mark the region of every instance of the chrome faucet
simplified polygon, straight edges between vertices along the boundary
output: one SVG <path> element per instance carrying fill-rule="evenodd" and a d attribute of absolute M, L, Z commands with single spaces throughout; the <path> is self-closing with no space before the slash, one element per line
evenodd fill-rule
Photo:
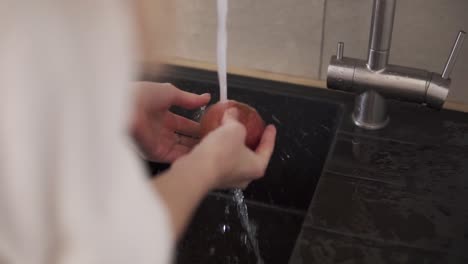
<path fill-rule="evenodd" d="M 355 124 L 360 127 L 373 130 L 380 129 L 386 126 L 389 121 L 385 98 L 390 98 L 424 104 L 437 109 L 441 109 L 447 97 L 451 81 L 449 77 L 454 66 L 465 37 L 465 32 L 460 30 L 442 74 L 434 73 L 425 70 L 388 64 L 395 13 L 396 0 L 374 0 L 371 25 L 368 56 L 367 61 L 344 57 L 344 43 L 338 43 L 337 54 L 332 57 L 328 68 L 327 81 L 328 88 L 341 90 L 358 94 L 356 100 L 352 118 Z"/>

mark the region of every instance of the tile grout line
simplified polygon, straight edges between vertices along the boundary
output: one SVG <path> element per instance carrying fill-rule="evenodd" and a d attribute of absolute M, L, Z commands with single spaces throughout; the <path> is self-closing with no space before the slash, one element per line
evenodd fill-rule
<path fill-rule="evenodd" d="M 321 227 L 314 224 L 312 225 L 308 225 L 307 228 L 319 231 L 347 237 L 354 239 L 358 239 L 368 241 L 372 241 L 383 244 L 390 247 L 396 247 L 407 248 L 415 250 L 425 251 L 437 253 L 452 253 L 452 251 L 443 250 L 443 249 L 436 246 L 428 247 L 413 245 L 408 243 L 385 239 L 381 239 L 373 237 L 369 235 L 353 233 L 353 232 L 340 231 L 338 230 L 325 227 Z M 455 254 L 456 257 L 464 257 L 458 254 Z"/>
<path fill-rule="evenodd" d="M 374 183 L 375 182 L 376 182 L 396 187 L 405 187 L 404 185 L 384 180 L 380 180 L 376 178 L 365 177 L 357 176 L 343 172 L 335 171 L 332 169 L 326 169 L 325 172 L 326 173 L 334 174 L 340 176 L 353 179 L 362 180 Z M 393 177 L 391 176 L 396 177 L 400 175 L 393 174 L 383 173 L 376 171 L 362 169 L 363 171 L 371 173 L 377 173 L 388 176 Z"/>
<path fill-rule="evenodd" d="M 415 142 L 398 139 L 391 137 L 387 136 L 383 136 L 369 135 L 357 132 L 352 132 L 344 130 L 340 128 L 337 135 L 354 137 L 364 139 L 382 142 L 393 142 L 404 145 L 411 146 L 422 147 L 424 146 L 436 148 L 464 149 L 465 150 L 468 146 L 468 145 L 460 145 L 449 143 L 441 143 L 437 144 L 433 143 L 415 141 Z"/>
<path fill-rule="evenodd" d="M 305 217 L 307 213 L 307 210 L 294 209 L 290 208 L 284 208 L 280 206 L 267 204 L 267 203 L 256 201 L 245 198 L 247 205 L 251 205 L 264 208 L 264 209 L 268 209 L 282 212 L 299 216 L 301 216 Z M 230 195 L 218 192 L 215 191 L 207 195 L 209 196 L 221 198 L 228 200 L 232 200 L 232 196 Z"/>
<path fill-rule="evenodd" d="M 424 192 L 424 188 L 416 188 L 415 191 L 408 191 L 405 185 L 389 182 L 391 181 L 379 180 L 375 178 L 361 177 L 341 172 L 335 171 L 331 169 L 326 169 L 321 177 L 322 178 L 328 178 L 327 174 L 330 174 L 350 179 L 356 181 L 356 180 L 369 182 L 371 184 L 378 183 L 386 185 L 385 188 L 395 188 L 402 193 L 414 196 L 417 196 L 420 201 L 435 202 L 444 202 L 444 199 L 440 192 L 432 193 L 431 198 L 425 198 L 425 194 L 420 192 Z M 447 207 L 454 210 L 458 212 L 468 212 L 464 209 L 459 209 L 460 204 L 456 204 L 452 202 L 450 205 L 446 205 Z M 383 175 L 392 176 L 396 175 L 386 173 L 382 173 L 377 171 L 369 171 L 367 172 L 375 173 L 379 173 Z"/>
<path fill-rule="evenodd" d="M 341 130 L 337 133 L 347 136 L 352 136 L 365 139 L 369 139 L 377 141 L 394 142 L 405 145 L 416 146 L 430 146 L 439 147 L 439 145 L 434 145 L 422 144 L 403 140 L 387 137 L 371 135 L 367 135 L 362 133 L 350 132 L 345 130 Z"/>
<path fill-rule="evenodd" d="M 323 0 L 324 6 L 323 4 L 322 23 L 321 37 L 320 50 L 319 56 L 318 75 L 318 80 L 321 80 L 322 70 L 322 66 L 324 54 L 323 55 L 324 50 L 325 30 L 326 18 L 327 4 L 327 0 Z"/>

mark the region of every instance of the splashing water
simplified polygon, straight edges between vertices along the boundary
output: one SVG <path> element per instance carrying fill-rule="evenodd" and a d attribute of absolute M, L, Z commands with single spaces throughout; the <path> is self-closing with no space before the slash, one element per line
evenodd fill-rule
<path fill-rule="evenodd" d="M 257 239 L 257 230 L 256 226 L 249 222 L 248 210 L 246 204 L 244 200 L 243 191 L 240 189 L 234 189 L 233 191 L 234 197 L 237 207 L 238 214 L 241 221 L 241 226 L 245 229 L 255 255 L 257 259 L 257 264 L 264 264 L 263 260 L 261 256 Z"/>
<path fill-rule="evenodd" d="M 227 26 L 228 4 L 228 0 L 217 0 L 218 24 L 217 31 L 217 55 L 218 73 L 220 92 L 220 101 L 222 102 L 227 100 Z M 241 220 L 241 224 L 246 231 L 252 247 L 257 259 L 257 264 L 263 264 L 263 261 L 261 257 L 257 239 L 256 238 L 256 227 L 250 223 L 248 216 L 248 212 L 246 204 L 244 200 L 243 191 L 240 189 L 233 189 L 234 199 L 237 205 L 238 214 Z"/>

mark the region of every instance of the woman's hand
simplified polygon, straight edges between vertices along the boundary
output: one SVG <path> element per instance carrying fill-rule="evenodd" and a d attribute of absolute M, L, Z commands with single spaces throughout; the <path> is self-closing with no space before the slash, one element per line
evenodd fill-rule
<path fill-rule="evenodd" d="M 231 108 L 226 111 L 221 126 L 209 134 L 188 154 L 175 161 L 169 170 L 154 179 L 153 183 L 159 194 L 165 202 L 170 213 L 174 232 L 179 239 L 185 229 L 190 217 L 200 202 L 210 190 L 217 188 L 239 187 L 244 188 L 253 180 L 263 176 L 273 151 L 275 143 L 276 131 L 275 126 L 269 125 L 265 130 L 258 148 L 254 152 L 245 146 L 246 128 L 237 121 L 237 109 Z"/>
<path fill-rule="evenodd" d="M 209 134 L 195 147 L 191 153 L 173 165 L 174 167 L 183 166 L 204 171 L 205 179 L 209 185 L 209 189 L 218 188 L 227 188 L 236 187 L 245 188 L 250 182 L 263 176 L 267 167 L 275 146 L 276 130 L 273 125 L 267 126 L 262 137 L 259 145 L 255 151 L 250 150 L 244 143 L 246 135 L 246 130 L 244 126 L 237 121 L 238 111 L 234 107 L 226 111 L 220 127 Z"/>
<path fill-rule="evenodd" d="M 199 135 L 200 125 L 196 122 L 175 114 L 169 111 L 171 106 L 178 106 L 187 109 L 196 109 L 207 104 L 211 98 L 209 94 L 199 95 L 183 91 L 170 84 L 166 83 L 138 82 L 136 103 L 136 107 L 132 121 L 131 128 L 132 134 L 144 156 L 151 161 L 170 163 L 189 152 L 199 141 Z"/>

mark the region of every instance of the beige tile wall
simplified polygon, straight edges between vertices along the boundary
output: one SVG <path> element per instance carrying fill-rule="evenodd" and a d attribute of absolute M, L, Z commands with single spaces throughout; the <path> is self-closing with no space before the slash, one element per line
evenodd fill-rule
<path fill-rule="evenodd" d="M 230 0 L 229 5 L 229 17 L 228 21 L 229 39 L 229 49 L 228 58 L 229 64 L 238 67 L 250 68 L 281 73 L 291 73 L 295 75 L 319 78 L 322 32 L 323 28 L 324 0 Z M 176 56 L 184 58 L 211 62 L 215 62 L 216 56 L 216 0 L 175 0 L 177 17 L 176 32 L 178 40 L 171 53 Z"/>
<path fill-rule="evenodd" d="M 233 66 L 286 74 L 315 79 L 325 78 L 329 58 L 335 51 L 337 41 L 345 41 L 345 56 L 366 58 L 372 0 L 230 0 L 229 21 L 229 64 Z M 422 68 L 438 72 L 442 70 L 454 39 L 459 29 L 468 30 L 468 0 L 398 0 L 392 46 L 391 63 Z M 172 55 L 177 57 L 214 63 L 216 55 L 216 0 L 174 0 L 176 8 L 176 31 L 177 41 L 170 51 Z M 449 100 L 468 103 L 468 41 L 452 74 L 453 82 Z"/>

